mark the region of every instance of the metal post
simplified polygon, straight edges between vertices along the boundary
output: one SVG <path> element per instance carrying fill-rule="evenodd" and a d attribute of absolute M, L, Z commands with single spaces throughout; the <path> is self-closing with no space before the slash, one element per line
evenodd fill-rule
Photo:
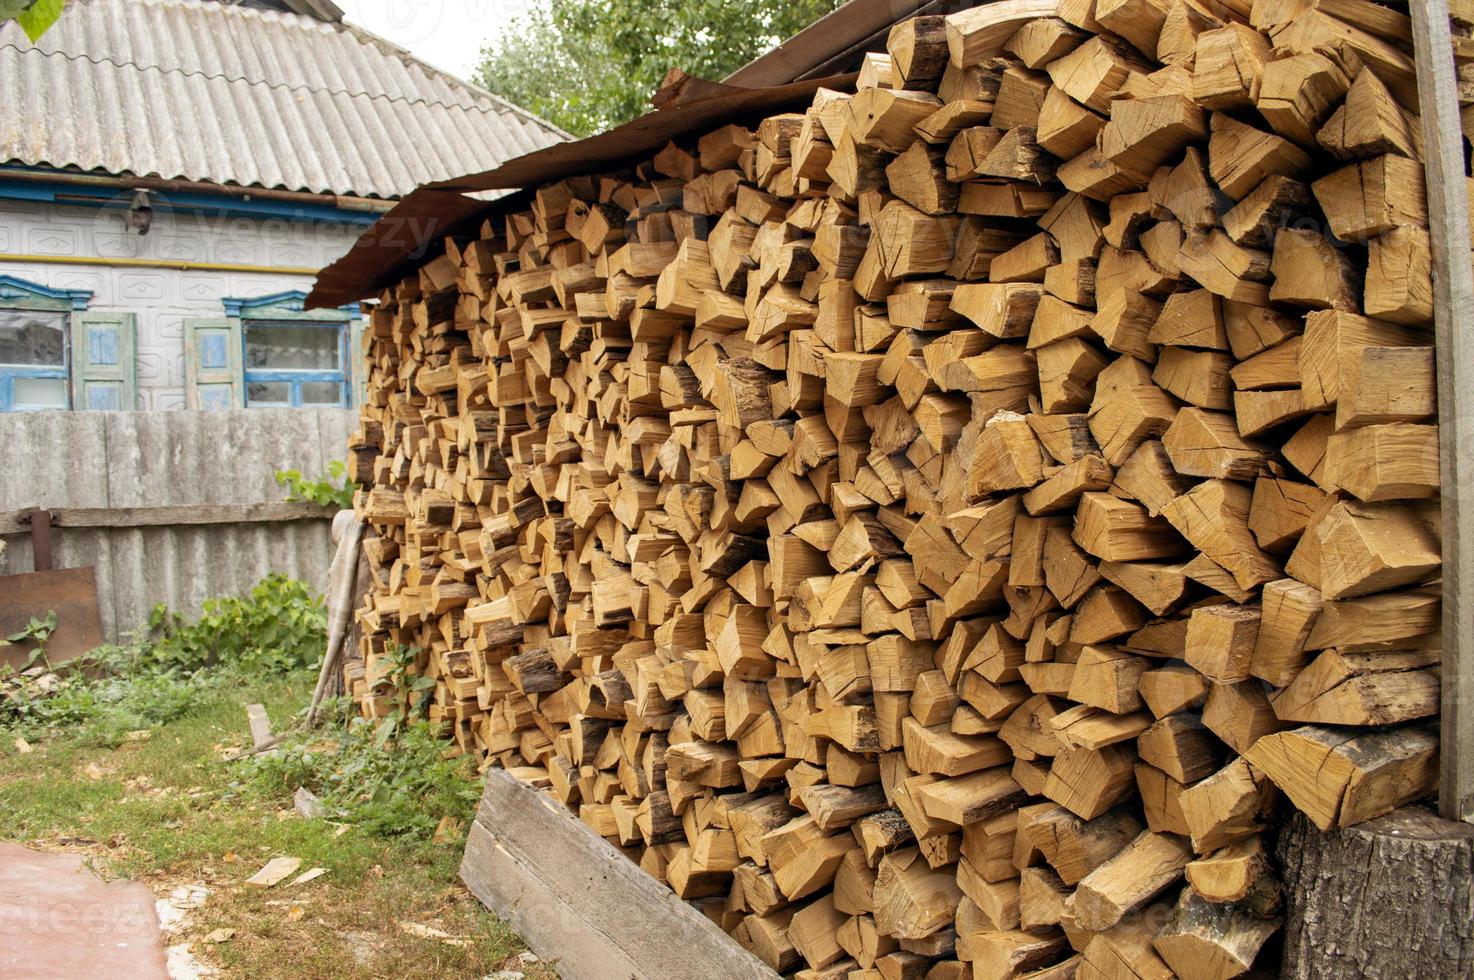
<path fill-rule="evenodd" d="M 34 570 L 38 572 L 53 570 L 53 560 L 51 529 L 51 513 L 43 509 L 33 509 L 30 514 L 30 529 L 32 544 Z"/>

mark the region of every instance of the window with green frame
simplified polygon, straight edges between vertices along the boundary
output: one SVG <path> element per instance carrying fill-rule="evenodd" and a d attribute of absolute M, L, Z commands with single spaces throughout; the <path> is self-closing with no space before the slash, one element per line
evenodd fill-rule
<path fill-rule="evenodd" d="M 89 312 L 90 290 L 53 288 L 8 275 L 0 275 L 0 411 L 97 410 L 133 410 L 136 406 L 136 318 L 134 314 Z"/>

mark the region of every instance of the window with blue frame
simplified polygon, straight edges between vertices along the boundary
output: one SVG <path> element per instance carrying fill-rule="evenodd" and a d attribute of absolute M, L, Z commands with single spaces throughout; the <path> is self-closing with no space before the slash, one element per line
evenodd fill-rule
<path fill-rule="evenodd" d="M 90 312 L 91 290 L 63 287 L 51 287 L 0 272 L 0 411 L 97 410 L 133 410 L 136 406 L 136 315 L 129 312 Z"/>
<path fill-rule="evenodd" d="M 247 319 L 244 323 L 244 378 L 247 407 L 303 407 L 346 406 L 348 387 L 345 366 L 347 362 L 346 323 L 293 320 L 269 320 Z"/>
<path fill-rule="evenodd" d="M 186 394 L 190 407 L 209 408 L 242 405 L 249 407 L 352 407 L 363 374 L 350 352 L 361 335 L 362 321 L 355 306 L 328 310 L 304 310 L 306 294 L 297 290 L 250 298 L 223 298 L 224 318 L 186 319 Z"/>
<path fill-rule="evenodd" d="M 68 337 L 69 312 L 57 310 L 13 309 L 0 307 L 0 408 L 16 411 L 66 410 L 69 406 Z"/>

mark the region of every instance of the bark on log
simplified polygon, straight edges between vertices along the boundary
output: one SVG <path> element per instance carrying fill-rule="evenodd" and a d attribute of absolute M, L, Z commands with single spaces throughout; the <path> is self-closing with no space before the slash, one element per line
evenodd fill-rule
<path fill-rule="evenodd" d="M 1425 807 L 1409 806 L 1345 830 L 1323 834 L 1302 814 L 1296 813 L 1282 832 L 1276 850 L 1282 866 L 1287 905 L 1282 976 L 1294 980 L 1359 977 L 1369 980 L 1445 980 L 1474 974 L 1474 827 L 1444 820 Z"/>

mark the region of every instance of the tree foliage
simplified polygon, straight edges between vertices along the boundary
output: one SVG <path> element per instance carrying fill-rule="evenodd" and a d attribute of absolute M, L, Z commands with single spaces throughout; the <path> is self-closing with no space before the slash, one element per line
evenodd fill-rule
<path fill-rule="evenodd" d="M 34 44 L 52 26 L 61 15 L 65 0 L 0 0 L 0 24 L 15 19 L 30 39 Z"/>
<path fill-rule="evenodd" d="M 669 69 L 678 68 L 703 78 L 720 79 L 837 6 L 837 0 L 549 0 L 519 17 L 484 49 L 478 74 L 481 85 L 580 137 L 632 119 L 650 109 L 649 99 Z"/>

